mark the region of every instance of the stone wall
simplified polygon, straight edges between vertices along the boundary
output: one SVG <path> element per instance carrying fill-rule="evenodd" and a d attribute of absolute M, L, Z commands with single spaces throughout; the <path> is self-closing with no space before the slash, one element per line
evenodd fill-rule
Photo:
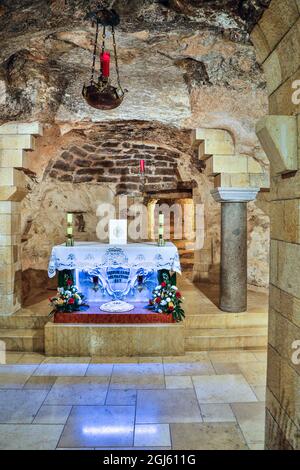
<path fill-rule="evenodd" d="M 252 39 L 257 49 L 257 53 L 267 78 L 270 108 L 270 115 L 261 121 L 257 127 L 259 135 L 271 164 L 271 247 L 269 333 L 267 388 L 266 431 L 266 448 L 271 449 L 300 449 L 300 367 L 296 347 L 300 339 L 300 161 L 299 133 L 300 129 L 300 105 L 292 99 L 294 80 L 299 79 L 300 55 L 300 4 L 298 0 L 273 0 L 252 34 Z"/>
<path fill-rule="evenodd" d="M 31 153 L 28 162 L 30 172 L 26 178 L 30 191 L 22 204 L 22 258 L 25 292 L 30 292 L 30 284 L 41 289 L 47 284 L 47 265 L 52 245 L 64 242 L 65 232 L 65 212 L 77 210 L 84 212 L 85 232 L 79 234 L 76 230 L 76 238 L 96 240 L 96 226 L 99 220 L 95 213 L 99 204 L 105 202 L 112 202 L 118 193 L 135 194 L 140 189 L 139 158 L 145 159 L 147 175 L 146 189 L 152 192 L 168 189 L 174 192 L 180 180 L 197 182 L 193 191 L 195 203 L 205 204 L 205 245 L 203 250 L 213 273 L 212 280 L 217 281 L 220 258 L 220 208 L 210 195 L 210 191 L 213 187 L 213 181 L 205 175 L 195 162 L 191 141 L 191 131 L 179 129 L 161 124 L 138 121 L 117 121 L 110 123 L 87 124 L 79 123 L 73 126 L 69 123 L 44 126 L 44 135 L 36 140 L 36 148 Z M 249 283 L 266 287 L 268 280 L 268 246 L 269 228 L 262 211 L 254 203 L 249 212 Z"/>
<path fill-rule="evenodd" d="M 171 189 L 176 189 L 178 177 L 176 171 L 182 156 L 191 154 L 192 149 L 189 143 L 190 137 L 190 131 L 178 131 L 172 133 L 171 128 L 165 127 L 164 144 L 155 143 L 155 139 L 159 126 L 134 121 L 129 123 L 121 122 L 116 122 L 110 125 L 100 124 L 89 131 L 84 131 L 85 136 L 81 144 L 68 146 L 55 161 L 51 161 L 44 174 L 44 180 L 57 180 L 61 182 L 80 183 L 108 183 L 117 194 L 137 194 L 141 189 L 141 180 L 139 174 L 139 161 L 144 158 L 147 172 L 147 178 L 145 188 L 146 192 Z M 149 134 L 150 142 L 146 142 L 147 134 Z"/>

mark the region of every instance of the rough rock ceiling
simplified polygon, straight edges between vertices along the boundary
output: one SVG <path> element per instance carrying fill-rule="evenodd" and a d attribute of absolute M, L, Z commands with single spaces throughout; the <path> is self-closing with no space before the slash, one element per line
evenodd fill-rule
<path fill-rule="evenodd" d="M 264 91 L 264 82 L 260 68 L 256 62 L 254 49 L 249 41 L 249 32 L 271 0 L 56 0 L 0 0 L 0 120 L 19 119 L 39 119 L 43 121 L 68 121 L 126 119 L 155 120 L 180 126 L 185 122 L 194 119 L 193 109 L 203 102 L 197 94 L 197 90 L 207 89 L 207 95 L 218 101 L 217 96 L 221 96 L 230 113 L 232 104 L 236 102 L 236 114 L 246 107 L 238 102 L 241 97 L 252 96 L 251 100 L 259 103 L 260 99 L 253 95 Z M 121 24 L 116 28 L 122 81 L 124 87 L 130 89 L 123 106 L 112 112 L 99 112 L 87 106 L 81 95 L 82 84 L 89 79 L 92 55 L 94 32 L 87 14 L 99 4 L 103 6 L 113 6 L 121 15 Z M 212 102 L 206 106 L 213 111 Z M 215 108 L 215 114 L 221 114 Z"/>
<path fill-rule="evenodd" d="M 85 18 L 89 11 L 99 5 L 114 7 L 122 17 L 122 29 L 129 31 L 135 31 L 143 29 L 166 30 L 198 26 L 209 27 L 219 30 L 229 29 L 236 33 L 238 39 L 243 40 L 247 37 L 246 33 L 251 30 L 269 4 L 271 0 L 89 0 L 13 0 L 0 0 L 0 28 L 2 37 L 13 34 L 23 33 L 27 31 L 34 31 L 66 25 L 70 26 L 78 24 Z"/>

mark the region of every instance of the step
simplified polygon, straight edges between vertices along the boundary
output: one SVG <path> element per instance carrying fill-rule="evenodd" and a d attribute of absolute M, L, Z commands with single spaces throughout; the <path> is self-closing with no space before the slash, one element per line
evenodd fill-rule
<path fill-rule="evenodd" d="M 21 314 L 17 313 L 19 314 L 15 314 L 8 316 L 0 316 L 0 329 L 20 329 L 18 328 L 25 329 L 42 329 L 49 320 L 48 316 L 42 315 L 35 315 Z"/>
<path fill-rule="evenodd" d="M 185 327 L 190 328 L 219 329 L 251 327 L 268 327 L 268 316 L 267 312 L 263 312 L 251 313 L 247 312 L 243 313 L 223 313 L 219 311 L 216 313 L 201 314 L 200 312 L 197 314 L 189 314 L 188 308 L 186 311 Z"/>
<path fill-rule="evenodd" d="M 0 340 L 4 342 L 5 344 L 6 351 L 38 352 L 44 352 L 44 329 L 27 329 L 23 328 L 17 329 L 11 329 L 7 328 L 5 329 L 0 329 Z"/>
<path fill-rule="evenodd" d="M 267 328 L 263 327 L 256 328 L 242 328 L 220 329 L 187 329 L 185 333 L 185 347 L 186 351 L 214 350 L 229 349 L 257 349 L 266 347 L 268 338 Z"/>

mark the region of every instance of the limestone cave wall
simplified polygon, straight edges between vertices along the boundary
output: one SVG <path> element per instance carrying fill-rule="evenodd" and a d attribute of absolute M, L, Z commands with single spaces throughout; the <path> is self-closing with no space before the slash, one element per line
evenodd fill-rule
<path fill-rule="evenodd" d="M 43 280 L 51 245 L 63 241 L 64 234 L 63 223 L 65 211 L 80 207 L 86 214 L 86 237 L 95 238 L 96 215 L 96 201 L 112 201 L 117 193 L 136 192 L 139 183 L 136 163 L 142 154 L 150 170 L 148 183 L 153 190 L 157 188 L 174 189 L 180 177 L 185 181 L 195 181 L 194 200 L 204 204 L 209 262 L 218 267 L 220 248 L 220 209 L 210 196 L 213 182 L 202 174 L 190 144 L 190 131 L 198 127 L 227 129 L 233 136 L 237 152 L 254 157 L 267 169 L 268 163 L 255 134 L 255 125 L 259 118 L 267 113 L 267 95 L 264 77 L 248 35 L 268 4 L 268 0 L 219 1 L 167 0 L 114 0 L 113 5 L 122 18 L 116 34 L 122 85 L 129 90 L 122 105 L 114 111 L 98 111 L 88 106 L 81 95 L 82 85 L 90 79 L 94 33 L 88 14 L 96 4 L 106 5 L 111 3 L 104 0 L 85 2 L 81 0 L 2 0 L 0 8 L 0 122 L 40 120 L 46 129 L 30 159 L 31 176 L 28 181 L 31 191 L 23 203 L 23 270 L 33 270 L 36 281 Z M 249 206 L 249 282 L 262 287 L 268 284 L 268 253 L 269 225 L 265 200 Z"/>

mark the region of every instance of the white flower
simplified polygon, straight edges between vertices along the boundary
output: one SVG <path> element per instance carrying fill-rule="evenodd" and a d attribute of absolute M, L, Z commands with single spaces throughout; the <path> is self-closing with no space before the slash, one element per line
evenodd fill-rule
<path fill-rule="evenodd" d="M 162 310 L 160 309 L 157 311 L 160 313 L 162 313 Z"/>
<path fill-rule="evenodd" d="M 166 300 L 162 300 L 161 303 L 162 307 L 163 306 L 167 304 Z"/>
<path fill-rule="evenodd" d="M 172 301 L 171 300 L 169 296 L 166 300 L 168 302 Z"/>
<path fill-rule="evenodd" d="M 69 290 L 66 290 L 65 292 L 65 296 L 66 294 L 69 298 L 72 294 L 73 293 Z"/>
<path fill-rule="evenodd" d="M 177 286 L 174 285 L 170 287 L 176 291 L 178 290 Z"/>

